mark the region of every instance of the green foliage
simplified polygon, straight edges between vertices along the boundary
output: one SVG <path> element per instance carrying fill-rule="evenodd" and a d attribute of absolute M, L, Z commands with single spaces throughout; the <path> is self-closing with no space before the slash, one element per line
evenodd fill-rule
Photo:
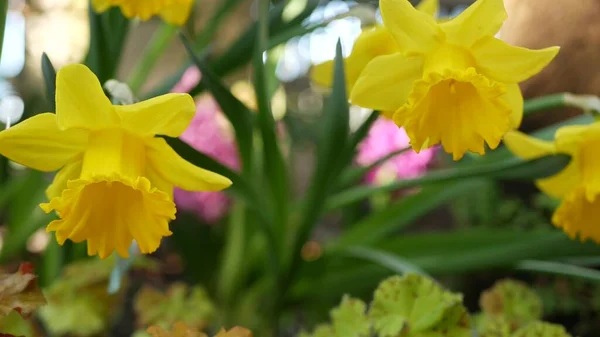
<path fill-rule="evenodd" d="M 542 303 L 540 297 L 528 287 L 525 283 L 509 279 L 498 281 L 493 287 L 482 294 L 480 300 L 480 305 L 484 314 L 488 317 L 494 319 L 501 318 L 509 323 L 513 329 L 522 327 L 531 322 L 541 319 L 542 315 Z"/>
<path fill-rule="evenodd" d="M 562 326 L 547 323 L 539 322 L 534 322 L 516 331 L 511 337 L 571 337 Z"/>

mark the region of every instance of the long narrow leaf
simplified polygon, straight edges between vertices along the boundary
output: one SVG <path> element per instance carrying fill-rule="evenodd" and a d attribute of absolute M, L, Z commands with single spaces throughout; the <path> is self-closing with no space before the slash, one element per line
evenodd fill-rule
<path fill-rule="evenodd" d="M 51 105 L 51 111 L 56 111 L 55 103 L 56 81 L 56 71 L 52 63 L 46 53 L 43 53 L 41 58 L 42 70 L 44 80 L 46 89 L 46 94 L 48 101 Z"/>
<path fill-rule="evenodd" d="M 448 201 L 479 187 L 481 182 L 477 180 L 468 180 L 459 184 L 439 184 L 425 187 L 416 194 L 407 196 L 395 203 L 387 207 L 383 210 L 372 214 L 366 217 L 346 230 L 337 238 L 331 241 L 328 245 L 328 250 L 342 249 L 351 245 L 358 245 L 371 244 L 387 237 L 391 234 L 404 228 L 420 217 L 424 215 Z"/>
<path fill-rule="evenodd" d="M 292 276 L 297 271 L 300 260 L 300 249 L 309 237 L 324 208 L 324 204 L 334 185 L 337 176 L 341 170 L 340 163 L 343 151 L 346 147 L 349 129 L 349 109 L 346 94 L 344 66 L 341 45 L 338 40 L 336 53 L 332 93 L 324 110 L 324 116 L 322 132 L 318 145 L 317 162 L 316 167 L 304 206 L 303 217 L 294 239 L 294 243 L 291 251 L 292 255 L 292 262 L 290 270 Z"/>
<path fill-rule="evenodd" d="M 0 1 L 0 60 L 2 55 L 4 36 L 6 23 L 6 19 L 8 10 L 8 0 L 2 0 L 4 1 Z"/>
<path fill-rule="evenodd" d="M 515 269 L 521 270 L 544 273 L 579 278 L 595 282 L 600 282 L 600 271 L 592 269 L 564 263 L 556 262 L 533 260 L 526 260 L 518 263 Z"/>
<path fill-rule="evenodd" d="M 262 138 L 265 174 L 268 178 L 267 183 L 271 196 L 271 203 L 273 206 L 273 213 L 275 217 L 275 225 L 277 234 L 282 240 L 286 239 L 284 235 L 287 224 L 289 184 L 286 165 L 276 134 L 276 127 L 270 105 L 270 98 L 267 80 L 266 70 L 263 59 L 264 51 L 265 53 L 268 33 L 268 11 L 269 1 L 258 1 L 259 7 L 259 28 L 257 32 L 258 35 L 254 52 L 254 80 L 258 111 L 258 124 Z"/>
<path fill-rule="evenodd" d="M 366 199 L 375 194 L 383 192 L 390 192 L 402 189 L 425 185 L 435 183 L 456 181 L 470 178 L 483 177 L 489 177 L 499 179 L 524 179 L 529 180 L 542 178 L 553 175 L 561 171 L 570 162 L 570 156 L 564 155 L 552 155 L 528 161 L 525 161 L 514 157 L 508 160 L 501 162 L 496 162 L 486 165 L 474 165 L 436 171 L 419 178 L 408 180 L 398 181 L 387 185 L 376 187 L 357 187 L 340 193 L 329 200 L 327 205 L 328 209 L 334 209 Z"/>
<path fill-rule="evenodd" d="M 252 159 L 253 125 L 251 113 L 246 106 L 235 97 L 225 86 L 220 79 L 206 63 L 201 57 L 197 56 L 193 49 L 190 41 L 181 33 L 180 37 L 190 57 L 202 73 L 203 81 L 211 92 L 213 96 L 220 106 L 222 111 L 232 124 L 236 137 L 237 145 L 239 150 L 244 171 L 249 170 L 252 166 Z"/>
<path fill-rule="evenodd" d="M 398 274 L 415 273 L 426 275 L 426 273 L 420 268 L 409 261 L 399 256 L 375 249 L 363 247 L 351 247 L 342 252 L 349 256 L 360 258 L 380 265 Z"/>

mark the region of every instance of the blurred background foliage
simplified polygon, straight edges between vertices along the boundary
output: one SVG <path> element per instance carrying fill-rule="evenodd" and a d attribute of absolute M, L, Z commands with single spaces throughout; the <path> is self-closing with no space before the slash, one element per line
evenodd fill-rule
<path fill-rule="evenodd" d="M 477 312 L 479 294 L 504 276 L 528 282 L 543 299 L 545 319 L 565 325 L 573 334 L 593 337 L 598 329 L 600 302 L 600 249 L 596 244 L 573 241 L 548 222 L 557 202 L 539 193 L 530 181 L 558 171 L 565 163 L 565 158 L 554 157 L 532 162 L 517 161 L 503 147 L 483 157 L 471 156 L 456 164 L 440 151 L 428 165 L 429 175 L 392 183 L 365 185 L 363 177 L 371 167 L 355 165 L 354 154 L 378 115 L 346 104 L 342 67 L 335 70 L 337 84 L 330 93 L 312 85 L 307 75 L 312 65 L 334 58 L 336 41 L 340 40 L 339 56 L 347 55 L 362 28 L 380 20 L 376 1 L 304 0 L 274 1 L 265 9 L 252 0 L 198 0 L 190 21 L 178 30 L 156 19 L 147 22 L 127 21 L 116 8 L 99 15 L 90 10 L 86 0 L 11 0 L 8 4 L 7 26 L 0 68 L 0 98 L 11 105 L 0 105 L 3 120 L 10 124 L 42 111 L 53 111 L 53 70 L 70 63 L 85 62 L 103 82 L 115 78 L 128 84 L 139 99 L 169 92 L 191 65 L 199 67 L 203 79 L 186 90 L 195 96 L 210 92 L 228 121 L 228 136 L 235 135 L 240 164 L 239 172 L 216 161 L 209 149 L 200 153 L 176 138 L 168 141 L 187 160 L 233 178 L 227 212 L 215 221 L 207 221 L 193 211 L 180 211 L 172 226 L 174 235 L 164 240 L 158 252 L 147 258 L 136 258 L 130 268 L 120 268 L 114 259 L 100 261 L 87 257 L 85 244 L 66 243 L 62 248 L 43 229 L 54 215 L 45 215 L 38 207 L 51 176 L 30 170 L 0 158 L 0 258 L 4 270 L 14 270 L 20 261 L 33 261 L 50 303 L 40 314 L 41 323 L 19 328 L 32 330 L 24 335 L 43 334 L 83 336 L 128 336 L 150 324 L 169 325 L 180 319 L 197 328 L 242 325 L 255 329 L 257 336 L 292 335 L 325 320 L 330 309 L 347 293 L 368 300 L 378 283 L 387 276 L 413 271 L 431 275 L 455 291 L 464 293 L 466 307 Z M 579 6 L 563 0 L 544 7 L 544 1 L 505 1 L 509 14 L 514 14 L 499 34 L 514 44 L 530 47 L 563 46 L 560 58 L 541 74 L 522 85 L 526 98 L 559 93 L 600 94 L 593 81 L 562 75 L 582 71 L 597 73 L 598 66 L 586 50 L 600 42 L 591 32 L 597 23 L 581 21 L 571 29 L 565 22 L 577 22 L 580 13 L 600 13 L 597 3 L 582 0 Z M 543 109 L 530 100 L 524 128 L 548 140 L 559 125 L 588 123 L 593 119 L 577 109 Z M 471 1 L 443 0 L 440 16 L 454 16 Z M 535 21 L 572 7 L 560 20 Z M 115 279 L 111 274 L 123 279 L 112 286 L 112 295 L 105 291 Z"/>

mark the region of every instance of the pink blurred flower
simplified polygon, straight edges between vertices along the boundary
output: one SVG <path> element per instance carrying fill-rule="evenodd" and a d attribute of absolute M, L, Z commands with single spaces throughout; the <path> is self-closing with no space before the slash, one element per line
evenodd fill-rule
<path fill-rule="evenodd" d="M 210 156 L 221 163 L 238 171 L 240 167 L 238 152 L 230 123 L 223 115 L 218 105 L 210 95 L 204 95 L 196 99 L 196 114 L 186 131 L 179 138 L 198 151 Z M 195 213 L 202 220 L 210 224 L 214 223 L 221 219 L 228 211 L 231 203 L 230 199 L 224 192 L 190 192 L 175 188 L 174 197 L 177 206 L 181 209 Z M 194 66 L 189 69 L 172 91 L 176 92 L 187 91 L 197 84 L 200 78 L 200 74 Z"/>
<path fill-rule="evenodd" d="M 409 139 L 404 129 L 400 128 L 391 120 L 384 118 L 378 118 L 372 126 L 367 136 L 359 146 L 357 156 L 355 160 L 358 165 L 367 166 L 388 155 L 393 152 L 409 147 Z M 423 174 L 434 157 L 437 148 L 431 148 L 422 151 L 418 154 L 411 149 L 388 160 L 383 164 L 375 168 L 368 173 L 365 178 L 365 182 L 369 184 L 378 185 L 389 183 L 395 180 L 414 178 Z"/>

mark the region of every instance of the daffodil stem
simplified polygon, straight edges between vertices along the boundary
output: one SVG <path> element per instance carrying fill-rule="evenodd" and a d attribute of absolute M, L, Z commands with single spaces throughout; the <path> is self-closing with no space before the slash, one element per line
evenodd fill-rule
<path fill-rule="evenodd" d="M 592 95 L 577 95 L 569 93 L 559 93 L 527 100 L 524 104 L 524 116 L 526 116 L 540 112 L 557 108 L 574 107 L 582 110 L 593 115 L 600 113 L 600 98 Z"/>
<path fill-rule="evenodd" d="M 141 60 L 135 65 L 127 82 L 133 93 L 137 94 L 146 81 L 158 59 L 162 56 L 169 44 L 175 36 L 177 31 L 177 27 L 166 24 L 163 24 L 153 35 L 146 48 L 143 53 Z"/>
<path fill-rule="evenodd" d="M 245 248 L 245 208 L 242 202 L 235 202 L 232 208 L 227 234 L 227 238 L 223 260 L 221 267 L 219 282 L 219 295 L 226 306 L 230 305 L 233 294 L 236 288 L 236 284 L 240 283 L 240 273 L 242 272 Z"/>
<path fill-rule="evenodd" d="M 6 19 L 8 10 L 8 0 L 3 0 L 1 1 L 0 2 L 0 58 L 1 60 L 3 42 L 4 40 L 4 35 L 6 23 Z"/>

